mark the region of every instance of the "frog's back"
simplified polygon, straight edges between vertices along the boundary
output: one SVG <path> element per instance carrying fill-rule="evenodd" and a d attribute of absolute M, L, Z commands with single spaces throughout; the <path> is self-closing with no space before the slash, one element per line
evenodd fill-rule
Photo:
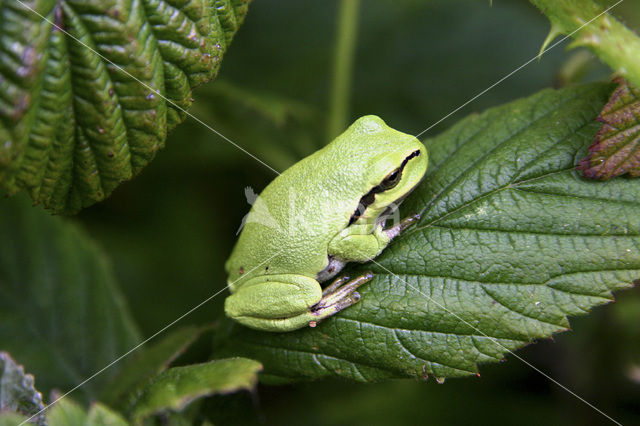
<path fill-rule="evenodd" d="M 367 188 L 373 187 L 377 182 L 367 171 L 373 159 L 371 151 L 393 150 L 393 146 L 384 146 L 382 150 L 364 149 L 361 142 L 364 133 L 365 137 L 378 137 L 381 144 L 390 144 L 397 131 L 388 128 L 379 117 L 367 116 L 358 120 L 343 134 L 325 147 L 295 164 L 273 180 L 264 190 L 254 203 L 234 249 L 226 265 L 230 283 L 236 282 L 232 290 L 249 278 L 260 275 L 293 273 L 313 278 L 328 265 L 327 247 L 332 238 L 348 226 L 349 222 Z"/>
<path fill-rule="evenodd" d="M 249 277 L 265 274 L 295 273 L 315 278 L 316 274 L 324 268 L 328 261 L 327 247 L 330 240 L 338 233 L 347 226 L 350 217 L 357 207 L 360 196 L 347 194 L 340 173 L 334 173 L 325 166 L 332 163 L 328 158 L 318 158 L 326 154 L 327 147 L 293 165 L 269 184 L 254 203 L 226 267 L 231 283 L 242 275 Z"/>

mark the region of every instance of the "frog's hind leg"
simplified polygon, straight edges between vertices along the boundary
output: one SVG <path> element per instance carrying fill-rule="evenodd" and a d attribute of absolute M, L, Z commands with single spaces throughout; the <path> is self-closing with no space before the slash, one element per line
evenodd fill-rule
<path fill-rule="evenodd" d="M 287 274 L 276 274 L 257 277 L 246 282 L 225 300 L 225 311 L 227 315 L 250 327 L 255 324 L 254 328 L 260 328 L 261 319 L 276 320 L 293 317 L 306 312 L 322 299 L 322 291 L 320 285 L 315 279 L 301 275 Z"/>
<path fill-rule="evenodd" d="M 323 289 L 322 294 L 323 297 L 331 293 L 332 293 L 338 288 L 351 279 L 348 275 L 344 275 L 336 279 L 329 285 Z"/>
<path fill-rule="evenodd" d="M 352 279 L 347 276 L 340 277 L 336 280 L 323 291 L 316 280 L 304 276 L 288 275 L 269 276 L 270 282 L 256 280 L 254 284 L 250 282 L 243 285 L 238 291 L 227 298 L 225 302 L 225 311 L 227 315 L 244 325 L 258 330 L 280 332 L 292 331 L 307 326 L 314 326 L 320 321 L 358 302 L 360 296 L 356 290 L 360 286 L 372 279 L 373 274 L 369 272 Z"/>

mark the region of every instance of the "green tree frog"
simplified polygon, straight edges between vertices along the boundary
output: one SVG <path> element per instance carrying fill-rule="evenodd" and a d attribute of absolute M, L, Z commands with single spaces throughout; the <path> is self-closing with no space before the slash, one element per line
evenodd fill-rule
<path fill-rule="evenodd" d="M 426 149 L 415 137 L 390 128 L 377 116 L 364 116 L 353 123 L 347 130 L 328 145 L 293 165 L 272 181 L 255 200 L 231 255 L 225 265 L 231 294 L 225 301 L 226 315 L 244 325 L 259 330 L 282 332 L 295 330 L 318 322 L 357 302 L 360 297 L 356 289 L 374 277 L 370 272 L 354 278 L 343 275 L 323 290 L 320 283 L 336 276 L 347 262 L 365 262 L 374 258 L 403 230 L 417 219 L 417 214 L 385 229 L 388 217 L 420 181 L 426 172 L 428 157 Z"/>

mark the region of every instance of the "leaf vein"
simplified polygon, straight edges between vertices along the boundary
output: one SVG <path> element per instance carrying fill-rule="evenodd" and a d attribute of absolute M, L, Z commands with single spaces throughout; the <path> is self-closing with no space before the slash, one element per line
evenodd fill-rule
<path fill-rule="evenodd" d="M 470 172 L 470 170 L 482 162 L 505 144 L 509 142 L 517 135 L 528 129 L 538 122 L 547 117 L 567 103 L 578 97 L 581 92 L 569 97 L 563 98 L 563 101 L 557 104 L 535 120 L 529 122 L 511 134 L 507 136 L 501 141 L 497 141 L 492 148 L 485 152 L 472 162 L 463 170 L 459 173 L 457 177 L 448 184 L 435 195 L 433 200 L 424 207 L 420 213 L 422 214 L 428 210 L 433 204 L 437 200 L 444 194 L 448 192 L 456 183 Z M 456 152 L 460 149 L 461 148 L 457 148 Z M 533 111 L 533 105 L 531 109 Z"/>

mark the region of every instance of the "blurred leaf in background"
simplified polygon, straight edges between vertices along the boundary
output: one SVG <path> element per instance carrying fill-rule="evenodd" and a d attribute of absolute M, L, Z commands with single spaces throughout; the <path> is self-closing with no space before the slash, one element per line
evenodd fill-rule
<path fill-rule="evenodd" d="M 134 346 L 140 339 L 140 335 L 117 285 L 110 266 L 102 250 L 95 245 L 77 225 L 50 215 L 42 209 L 34 209 L 23 195 L 0 201 L 0 283 L 2 288 L 0 332 L 2 349 L 8 351 L 36 377 L 38 389 L 46 394 L 53 388 L 70 389 Z M 98 397 L 98 390 L 117 370 L 112 369 L 84 385 L 75 396 L 90 400 Z"/>
<path fill-rule="evenodd" d="M 167 370 L 159 375 L 146 387 L 139 394 L 133 406 L 133 418 L 139 420 L 150 414 L 168 409 L 180 411 L 197 399 L 215 394 L 226 394 L 236 392 L 240 390 L 252 390 L 257 384 L 257 374 L 261 369 L 260 363 L 246 358 L 230 358 L 232 359 L 216 360 L 205 363 L 172 368 Z"/>

